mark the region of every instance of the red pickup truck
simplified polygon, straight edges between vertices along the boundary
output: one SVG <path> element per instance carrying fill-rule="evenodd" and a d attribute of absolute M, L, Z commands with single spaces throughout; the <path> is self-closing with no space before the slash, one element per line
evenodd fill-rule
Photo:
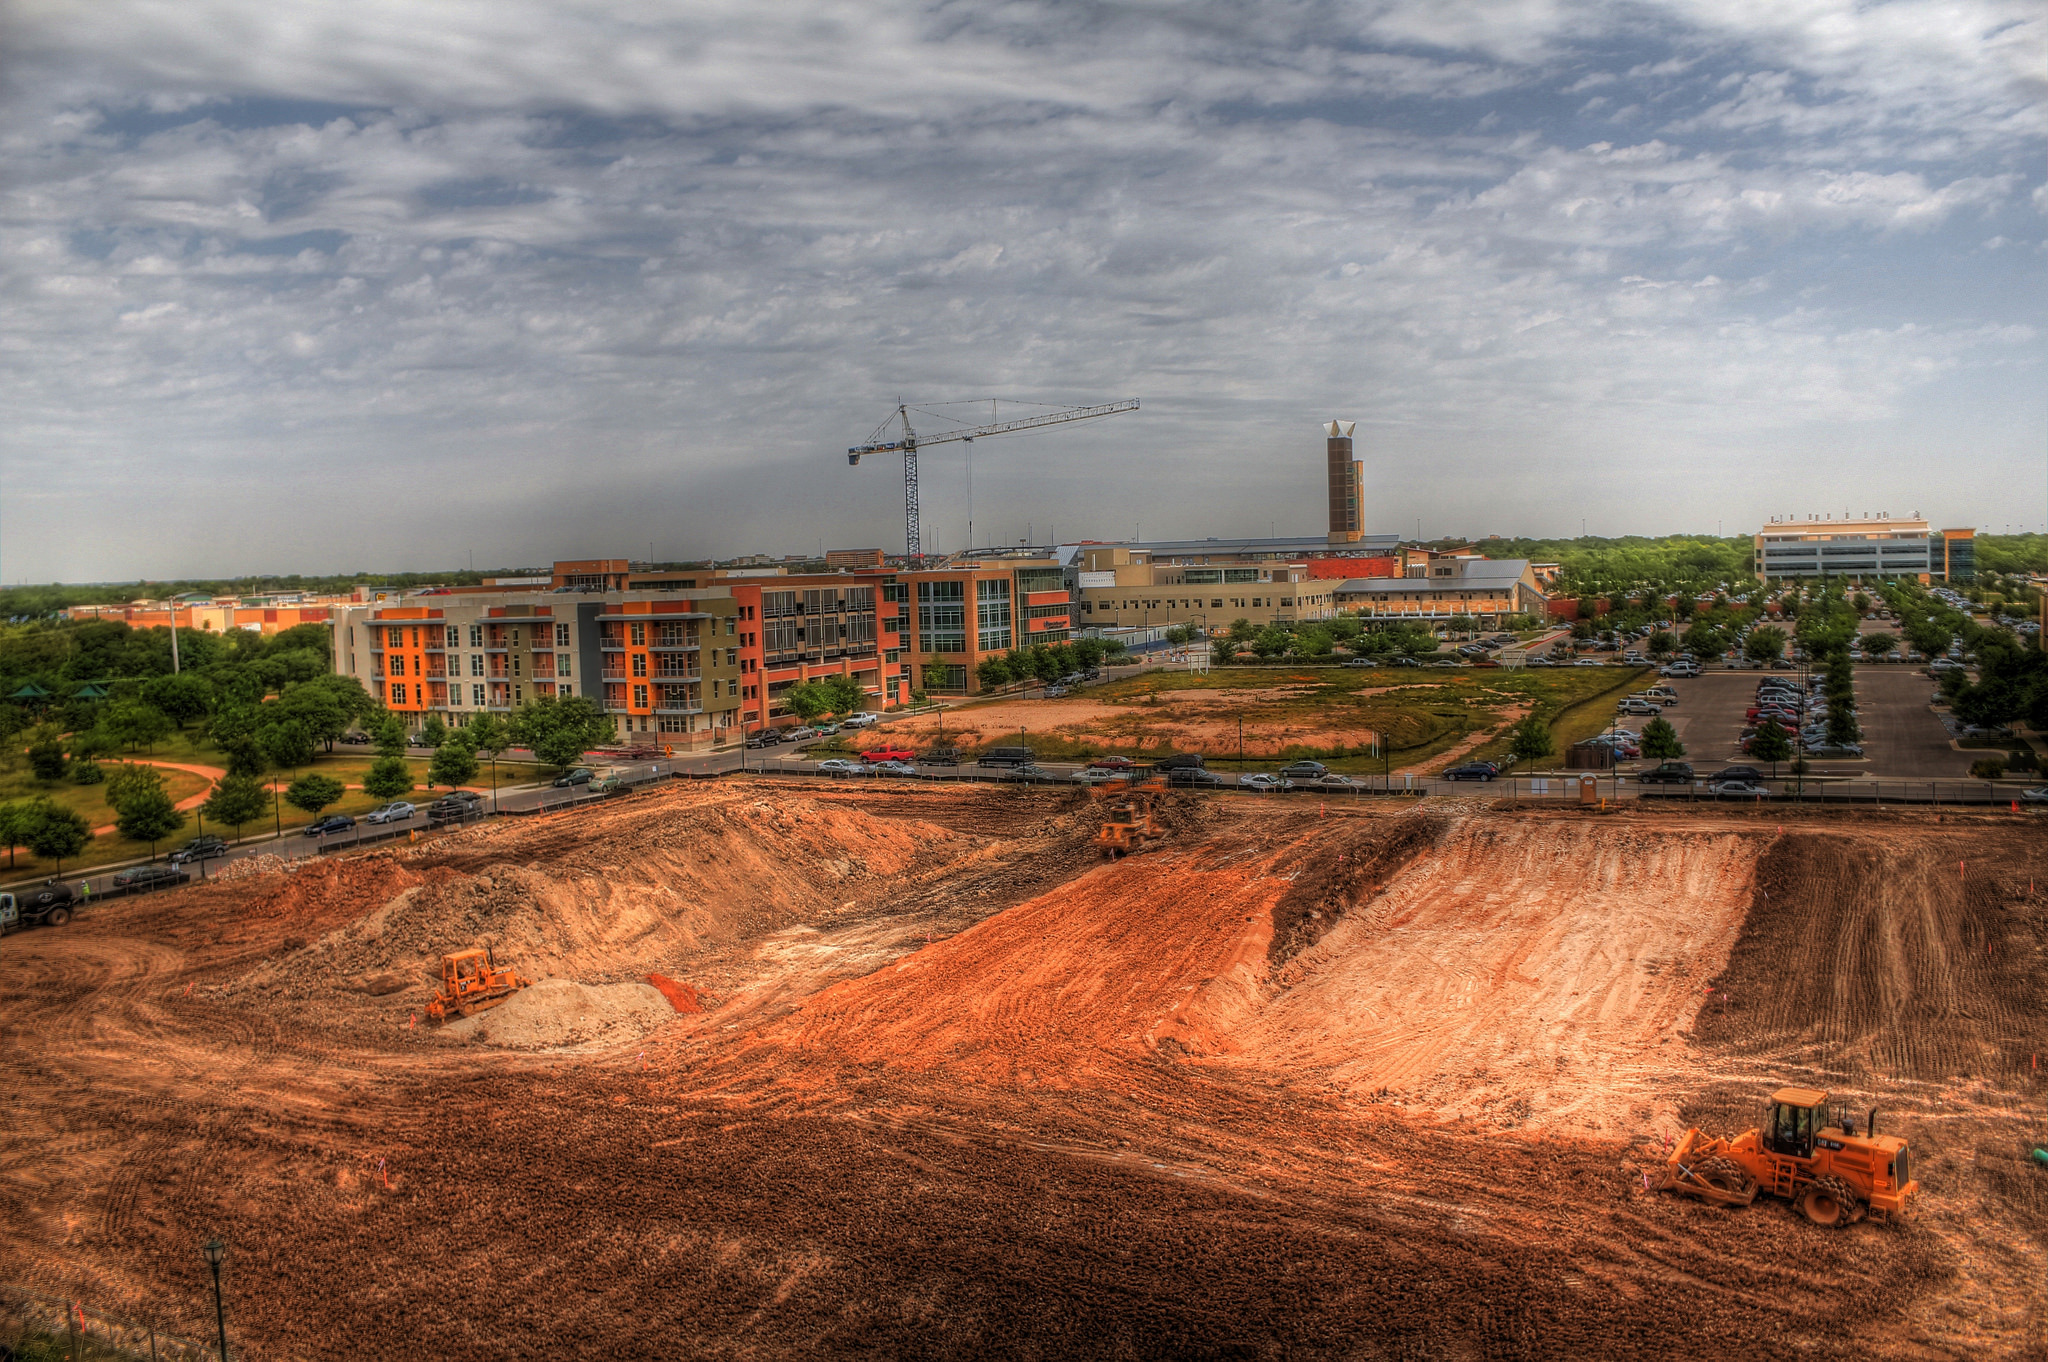
<path fill-rule="evenodd" d="M 890 745 L 884 745 L 862 751 L 859 755 L 864 763 L 872 763 L 890 760 L 908 762 L 913 761 L 916 755 L 914 749 Z"/>

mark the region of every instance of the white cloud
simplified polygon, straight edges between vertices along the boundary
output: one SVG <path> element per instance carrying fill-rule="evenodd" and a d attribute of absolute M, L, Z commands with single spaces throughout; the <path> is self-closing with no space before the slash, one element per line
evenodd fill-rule
<path fill-rule="evenodd" d="M 1015 449 L 1041 476 L 1004 492 L 1019 520 L 1099 514 L 1110 534 L 1167 484 L 1189 531 L 1305 511 L 1315 471 L 1292 427 L 1340 409 L 1364 418 L 1389 469 L 1412 457 L 1470 471 L 1474 496 L 1539 519 L 1574 497 L 1641 514 L 1643 502 L 1601 471 L 1676 470 L 1823 425 L 1914 421 L 1963 377 L 2015 410 L 2034 411 L 2041 338 L 2006 315 L 2029 252 L 1978 249 L 1988 232 L 2032 243 L 2040 234 L 2022 51 L 2038 26 L 1975 27 L 2013 11 L 1985 4 L 1653 9 L 1558 3 L 1267 7 L 950 5 L 916 13 L 841 4 L 227 5 L 112 1 L 90 12 L 48 2 L 18 6 L 0 151 L 0 375 L 5 377 L 5 571 L 39 578 L 273 565 L 454 561 L 422 486 L 486 507 L 504 558 L 610 551 L 657 535 L 672 553 L 791 546 L 827 529 L 889 543 L 896 502 L 880 478 L 824 481 L 831 457 L 894 396 L 1145 397 L 1143 417 Z M 118 523 L 137 469 L 172 465 L 193 485 L 242 488 L 246 541 L 74 536 L 60 528 L 88 507 Z M 1985 272 L 1978 289 L 1917 298 L 1808 270 L 1809 260 L 1892 261 L 1909 276 L 1958 251 Z M 1483 471 L 1501 448 L 1565 451 L 1587 480 L 1531 497 Z M 1289 470 L 1245 498 L 1233 472 L 1247 456 Z M 1579 127 L 1577 106 L 1646 117 L 1641 131 Z M 326 515 L 307 528 L 290 511 L 316 490 Z"/>

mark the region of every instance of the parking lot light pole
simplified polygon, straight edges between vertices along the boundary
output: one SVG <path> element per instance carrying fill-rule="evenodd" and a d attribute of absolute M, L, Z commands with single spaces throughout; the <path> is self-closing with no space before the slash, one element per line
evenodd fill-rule
<path fill-rule="evenodd" d="M 226 1246 L 216 1234 L 201 1246 L 202 1253 L 211 1268 L 216 1312 L 220 1362 L 228 1362 L 228 1346 L 225 1332 L 224 1311 L 220 1282 L 220 1269 L 226 1253 Z"/>

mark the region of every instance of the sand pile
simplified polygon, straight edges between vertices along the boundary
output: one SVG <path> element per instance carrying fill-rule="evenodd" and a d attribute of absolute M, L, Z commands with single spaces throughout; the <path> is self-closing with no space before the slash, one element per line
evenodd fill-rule
<path fill-rule="evenodd" d="M 489 837 L 467 834 L 448 856 L 409 852 L 399 873 L 366 888 L 354 919 L 246 974 L 236 986 L 275 999 L 320 999 L 346 994 L 391 995 L 394 974 L 422 995 L 435 984 L 442 954 L 483 945 L 528 977 L 558 975 L 607 982 L 644 978 L 651 969 L 687 974 L 684 963 L 701 950 L 828 918 L 855 904 L 887 901 L 920 876 L 977 849 L 977 842 L 934 824 L 872 814 L 799 796 L 718 789 L 686 790 L 587 814 L 491 828 Z M 288 886 L 310 879 L 304 874 L 283 879 Z"/>
<path fill-rule="evenodd" d="M 677 1011 L 658 989 L 642 982 L 587 986 L 564 978 L 543 979 L 493 1008 L 446 1024 L 443 1035 L 514 1049 L 593 1049 L 623 1044 L 647 1034 L 677 1017 Z"/>

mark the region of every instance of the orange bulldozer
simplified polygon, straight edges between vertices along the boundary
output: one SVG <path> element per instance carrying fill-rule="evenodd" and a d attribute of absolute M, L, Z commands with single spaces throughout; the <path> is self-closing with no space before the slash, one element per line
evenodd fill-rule
<path fill-rule="evenodd" d="M 1827 1092 L 1787 1086 L 1772 1094 L 1764 1113 L 1764 1125 L 1730 1139 L 1706 1136 L 1697 1128 L 1688 1131 L 1675 1148 L 1656 1186 L 1725 1206 L 1748 1206 L 1761 1191 L 1789 1201 L 1814 1225 L 1842 1228 L 1871 1214 L 1881 1219 L 1902 1214 L 1919 1185 L 1911 1178 L 1907 1142 L 1898 1136 L 1878 1135 L 1874 1108 L 1861 1135 L 1847 1109 L 1832 1113 Z"/>
<path fill-rule="evenodd" d="M 1114 859 L 1150 849 L 1148 845 L 1164 838 L 1165 830 L 1156 818 L 1156 808 L 1168 788 L 1163 780 L 1153 779 L 1134 786 L 1128 786 L 1112 795 L 1107 787 L 1090 793 L 1110 800 L 1101 829 L 1091 843 L 1101 850 L 1106 859 Z"/>
<path fill-rule="evenodd" d="M 469 950 L 442 956 L 442 987 L 425 1008 L 429 1017 L 438 1022 L 452 1016 L 465 1017 L 503 1002 L 518 990 L 530 986 L 531 982 L 509 969 L 498 969 L 490 949 Z"/>

